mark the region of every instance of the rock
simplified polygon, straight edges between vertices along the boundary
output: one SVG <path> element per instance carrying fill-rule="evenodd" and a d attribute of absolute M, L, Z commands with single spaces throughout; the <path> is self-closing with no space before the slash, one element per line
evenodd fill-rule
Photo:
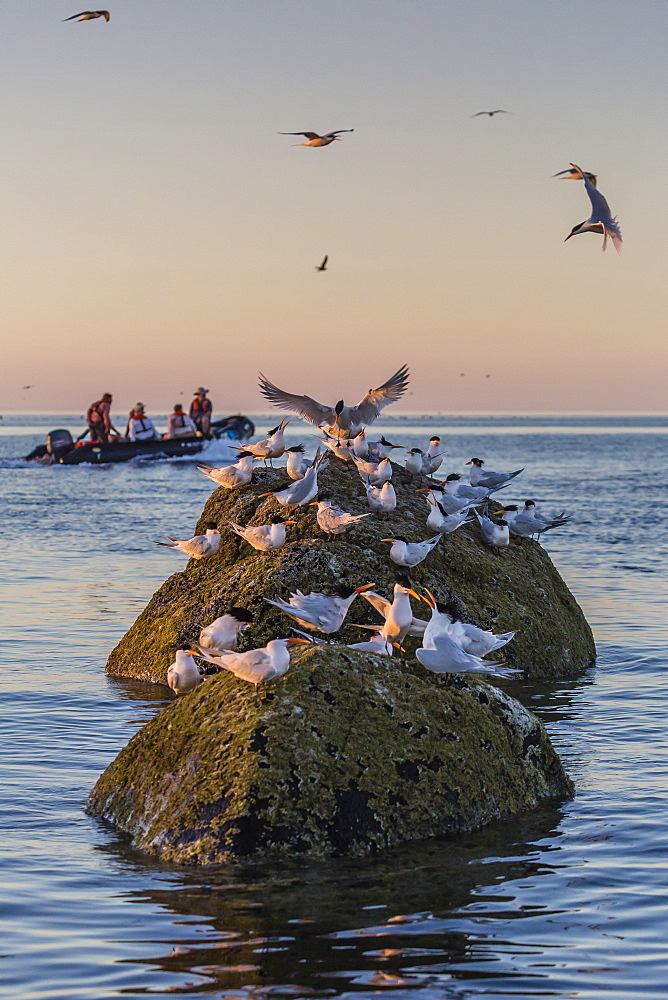
<path fill-rule="evenodd" d="M 227 672 L 213 677 L 163 711 L 139 731 L 97 782 L 86 808 L 132 835 L 135 846 L 174 862 L 209 864 L 260 854 L 359 855 L 404 841 L 478 828 L 494 818 L 534 808 L 539 801 L 567 796 L 573 789 L 541 724 L 532 714 L 503 692 L 476 679 L 439 677 L 426 671 L 412 655 L 418 640 L 406 639 L 407 656 L 390 658 L 348 650 L 344 645 L 369 636 L 350 623 L 379 621 L 369 603 L 357 597 L 335 644 L 299 648 L 286 675 L 256 691 Z M 380 593 L 389 597 L 397 570 L 382 539 L 397 534 L 424 540 L 427 507 L 416 481 L 399 469 L 393 474 L 399 509 L 389 515 L 374 514 L 339 537 L 325 536 L 317 526 L 314 507 L 290 510 L 289 543 L 271 554 L 259 553 L 225 527 L 226 522 L 265 524 L 279 504 L 258 494 L 285 486 L 285 474 L 278 470 L 255 470 L 253 484 L 239 491 L 216 490 L 207 502 L 199 524 L 214 519 L 221 527 L 222 545 L 215 557 L 189 564 L 167 580 L 109 658 L 108 673 L 163 683 L 176 646 L 197 640 L 199 630 L 233 604 L 249 608 L 256 618 L 242 638 L 242 648 L 258 647 L 275 636 L 288 636 L 293 622 L 263 599 L 288 596 L 291 591 L 327 589 L 340 581 L 355 586 L 373 582 Z M 591 663 L 595 653 L 591 633 L 580 610 L 539 543 L 515 541 L 498 556 L 482 546 L 476 523 L 447 536 L 410 575 L 414 588 L 427 587 L 439 598 L 456 601 L 464 619 L 498 631 L 520 630 L 503 652 L 508 662 L 532 677 L 569 676 Z M 335 460 L 321 477 L 321 490 L 354 514 L 366 511 L 366 499 L 356 472 Z M 429 609 L 414 602 L 414 614 L 428 617 Z"/>
<path fill-rule="evenodd" d="M 282 507 L 270 497 L 259 499 L 259 493 L 284 487 L 288 480 L 283 470 L 255 470 L 252 484 L 239 491 L 215 490 L 207 502 L 196 530 L 201 532 L 205 521 L 215 520 L 221 529 L 222 543 L 218 554 L 200 562 L 193 560 L 166 581 L 108 659 L 107 673 L 163 683 L 176 647 L 197 640 L 200 629 L 233 605 L 246 607 L 255 614 L 255 624 L 244 634 L 242 649 L 262 645 L 272 637 L 289 635 L 293 621 L 264 601 L 264 597 L 286 597 L 294 590 L 317 591 L 341 582 L 356 586 L 373 582 L 377 591 L 390 598 L 396 573 L 402 571 L 389 560 L 389 543 L 379 540 L 397 533 L 418 541 L 434 534 L 425 525 L 428 504 L 416 490 L 420 483 L 395 466 L 393 481 L 397 495 L 397 510 L 389 514 L 374 514 L 339 536 L 327 536 L 317 527 L 314 507 L 291 508 L 288 516 L 299 523 L 288 528 L 288 543 L 281 549 L 269 554 L 257 552 L 225 526 L 227 522 L 263 524 Z M 455 600 L 463 619 L 497 632 L 518 631 L 516 638 L 502 650 L 509 665 L 523 670 L 528 678 L 553 678 L 573 676 L 592 663 L 596 654 L 591 631 L 580 609 L 539 542 L 515 539 L 499 556 L 481 544 L 477 522 L 446 536 L 425 561 L 408 573 L 414 586 L 428 588 L 441 600 Z M 352 468 L 335 459 L 320 477 L 321 492 L 329 494 L 348 511 L 361 514 L 369 510 L 361 481 Z M 350 622 L 375 623 L 380 619 L 365 600 L 357 598 L 337 639 L 346 644 L 363 640 L 369 636 Z M 429 607 L 414 604 L 415 615 L 429 618 Z M 408 639 L 406 649 L 413 652 L 418 642 Z"/>
<path fill-rule="evenodd" d="M 280 680 L 260 687 L 260 693 L 227 673 L 208 678 L 198 689 L 174 702 L 138 732 L 96 783 L 86 809 L 132 835 L 135 847 L 173 862 L 205 865 L 262 854 L 361 855 L 407 840 L 475 829 L 502 815 L 534 808 L 539 801 L 567 796 L 573 791 L 540 721 L 504 692 L 480 682 L 457 678 L 451 683 L 406 660 L 372 655 L 328 645 L 307 648 L 293 655 L 290 672 Z"/>

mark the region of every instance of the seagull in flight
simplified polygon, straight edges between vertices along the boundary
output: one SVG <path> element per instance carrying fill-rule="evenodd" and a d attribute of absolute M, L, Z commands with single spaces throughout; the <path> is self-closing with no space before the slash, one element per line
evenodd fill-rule
<path fill-rule="evenodd" d="M 347 129 L 334 131 L 321 135 L 311 131 L 288 133 L 279 132 L 278 134 L 289 135 L 300 135 L 305 137 L 308 141 L 304 143 L 294 145 L 299 145 L 313 147 L 320 147 L 325 146 L 339 139 L 339 133 L 344 132 L 351 132 L 355 129 Z"/>
<path fill-rule="evenodd" d="M 571 167 L 567 169 L 552 175 L 553 178 L 560 177 L 564 179 L 582 180 L 585 176 L 596 188 L 597 184 L 597 176 L 589 172 L 583 172 L 578 168 Z"/>
<path fill-rule="evenodd" d="M 609 238 L 619 254 L 621 252 L 622 244 L 621 232 L 616 218 L 612 217 L 610 209 L 605 198 L 588 178 L 586 174 L 575 164 L 571 163 L 571 167 L 578 171 L 584 182 L 585 188 L 592 206 L 592 213 L 589 218 L 582 223 L 575 226 L 564 241 L 566 241 L 575 235 L 586 232 L 602 233 L 604 237 L 602 249 L 605 250 Z"/>
<path fill-rule="evenodd" d="M 340 400 L 332 407 L 318 402 L 309 396 L 288 393 L 275 386 L 260 372 L 260 390 L 267 400 L 275 406 L 296 413 L 304 420 L 318 427 L 323 427 L 330 436 L 351 438 L 356 436 L 363 426 L 374 422 L 384 407 L 400 399 L 408 385 L 408 367 L 404 364 L 394 375 L 379 387 L 368 391 L 356 406 L 350 407 Z"/>
<path fill-rule="evenodd" d="M 474 114 L 470 117 L 477 117 L 482 115 L 486 115 L 492 117 L 497 114 L 502 113 L 513 113 L 502 109 L 496 109 L 498 110 L 486 111 L 482 111 Z"/>
<path fill-rule="evenodd" d="M 84 21 L 101 17 L 104 17 L 107 22 L 110 20 L 110 12 L 102 9 L 101 11 L 85 11 L 62 20 L 65 21 L 73 20 Z"/>
<path fill-rule="evenodd" d="M 328 255 L 325 255 L 320 265 L 315 266 L 316 271 L 324 271 L 327 269 L 326 267 L 328 259 Z"/>

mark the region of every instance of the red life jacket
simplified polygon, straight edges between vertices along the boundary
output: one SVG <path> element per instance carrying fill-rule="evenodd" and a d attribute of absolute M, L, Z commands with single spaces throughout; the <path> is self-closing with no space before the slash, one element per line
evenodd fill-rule
<path fill-rule="evenodd" d="M 204 415 L 212 411 L 212 402 L 207 398 L 200 401 L 196 396 L 191 403 L 190 412 L 191 418 L 200 415 Z"/>

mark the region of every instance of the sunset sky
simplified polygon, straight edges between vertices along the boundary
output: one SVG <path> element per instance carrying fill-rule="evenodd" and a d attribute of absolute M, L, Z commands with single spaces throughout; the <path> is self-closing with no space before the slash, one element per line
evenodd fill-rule
<path fill-rule="evenodd" d="M 4 345 L 0 397 L 1 409 L 79 409 L 108 389 L 122 411 L 139 397 L 155 412 L 205 383 L 220 413 L 263 408 L 256 386 L 258 368 L 284 388 L 333 402 L 343 394 L 352 402 L 407 362 L 413 374 L 407 409 L 462 411 L 666 411 L 667 354 L 666 39 L 668 4 L 660 0 L 387 0 L 110 0 L 111 21 L 61 22 L 82 7 L 59 0 L 6 5 L 0 15 L 3 54 L 0 62 L 2 221 L 0 320 Z M 551 179 L 573 160 L 596 174 L 625 237 L 621 256 L 591 233 L 562 241 L 591 211 L 582 183 Z M 278 131 L 355 129 L 324 149 L 300 148 Z M 471 118 L 475 112 L 498 107 L 513 114 Z M 327 273 L 314 271 L 325 252 L 331 256 Z"/>

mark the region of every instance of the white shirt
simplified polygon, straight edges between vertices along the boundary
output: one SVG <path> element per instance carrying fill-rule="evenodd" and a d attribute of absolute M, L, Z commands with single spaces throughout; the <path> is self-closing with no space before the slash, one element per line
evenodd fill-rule
<path fill-rule="evenodd" d="M 168 423 L 167 434 L 168 438 L 196 435 L 197 429 L 191 418 L 183 412 L 179 413 L 174 412 L 168 417 Z"/>
<path fill-rule="evenodd" d="M 141 418 L 131 417 L 129 421 L 129 437 L 131 441 L 154 439 L 158 437 L 157 433 L 153 424 L 149 418 L 145 416 Z"/>

